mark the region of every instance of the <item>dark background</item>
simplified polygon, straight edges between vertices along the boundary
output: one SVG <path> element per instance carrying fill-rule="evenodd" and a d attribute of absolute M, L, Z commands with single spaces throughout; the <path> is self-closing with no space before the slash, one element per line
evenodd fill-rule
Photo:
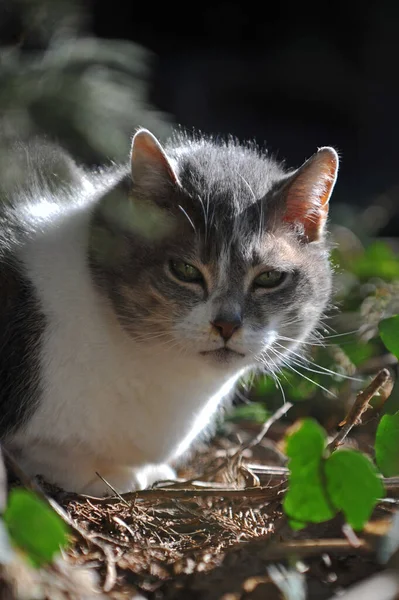
<path fill-rule="evenodd" d="M 209 132 L 232 133 L 242 138 L 255 138 L 293 165 L 298 165 L 321 145 L 334 145 L 343 157 L 338 200 L 363 204 L 375 201 L 378 196 L 388 193 L 394 203 L 399 203 L 398 185 L 399 179 L 399 2 L 321 2 L 316 5 L 302 2 L 288 3 L 215 2 L 180 5 L 181 10 L 173 11 L 169 3 L 133 2 L 113 0 L 111 14 L 107 3 L 93 2 L 93 29 L 98 36 L 128 38 L 139 42 L 154 51 L 158 58 L 153 76 L 152 96 L 155 103 L 173 115 L 180 124 Z M 394 227 L 385 227 L 393 235 L 397 235 L 398 220 Z"/>
<path fill-rule="evenodd" d="M 320 2 L 316 5 L 305 3 L 237 3 L 225 2 L 177 4 L 122 0 L 103 1 L 84 2 L 85 19 L 84 30 L 98 37 L 131 40 L 151 50 L 153 55 L 149 97 L 155 106 L 170 114 L 174 122 L 209 133 L 233 134 L 242 139 L 254 138 L 292 166 L 298 166 L 321 145 L 332 145 L 341 153 L 342 165 L 334 202 L 360 208 L 372 204 L 384 207 L 380 233 L 395 237 L 399 232 L 399 153 L 397 148 L 399 136 L 399 2 Z M 18 39 L 21 28 L 18 11 L 14 8 L 0 12 L 0 32 L 3 43 L 11 43 Z M 34 46 L 39 42 L 25 37 L 24 44 Z"/>

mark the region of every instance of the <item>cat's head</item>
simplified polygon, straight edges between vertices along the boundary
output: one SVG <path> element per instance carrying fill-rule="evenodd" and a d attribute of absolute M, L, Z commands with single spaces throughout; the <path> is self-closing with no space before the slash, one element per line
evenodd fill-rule
<path fill-rule="evenodd" d="M 181 135 L 163 148 L 147 130 L 141 130 L 133 138 L 130 173 L 100 204 L 93 218 L 90 255 L 96 278 L 109 298 L 122 326 L 138 343 L 197 358 L 220 369 L 233 370 L 252 364 L 265 364 L 270 369 L 285 362 L 286 356 L 316 328 L 330 297 L 331 275 L 325 229 L 329 199 L 337 177 L 338 157 L 333 148 L 323 147 L 297 170 L 288 171 L 254 147 L 240 145 L 233 141 L 221 144 L 208 139 L 190 140 Z"/>

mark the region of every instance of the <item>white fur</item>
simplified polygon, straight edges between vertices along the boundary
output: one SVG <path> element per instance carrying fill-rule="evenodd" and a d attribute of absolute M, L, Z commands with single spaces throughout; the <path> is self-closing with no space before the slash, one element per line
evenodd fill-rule
<path fill-rule="evenodd" d="M 96 474 L 96 470 L 120 492 L 149 485 L 155 480 L 169 478 L 174 474 L 164 463 L 181 455 L 208 424 L 221 401 L 229 392 L 242 371 L 222 369 L 208 363 L 198 355 L 183 355 L 160 345 L 149 349 L 136 345 L 120 327 L 113 312 L 93 287 L 86 259 L 88 224 L 91 207 L 91 201 L 82 201 L 66 209 L 43 203 L 41 207 L 31 206 L 24 217 L 34 223 L 30 238 L 20 249 L 20 256 L 35 287 L 48 323 L 41 355 L 41 377 L 43 391 L 39 407 L 24 429 L 18 432 L 9 442 L 21 452 L 23 466 L 32 474 L 38 473 L 68 490 L 95 495 L 111 492 Z"/>

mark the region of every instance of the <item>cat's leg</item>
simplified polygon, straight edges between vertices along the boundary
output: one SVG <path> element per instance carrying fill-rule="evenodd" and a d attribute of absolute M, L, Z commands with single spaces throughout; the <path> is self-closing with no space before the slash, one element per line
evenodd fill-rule
<path fill-rule="evenodd" d="M 103 458 L 96 456 L 80 444 L 70 447 L 35 441 L 29 446 L 21 446 L 17 443 L 9 444 L 10 449 L 14 452 L 23 470 L 31 476 L 41 475 L 47 481 L 56 485 L 69 492 L 73 492 L 96 496 L 106 496 L 113 495 L 112 487 L 119 493 L 123 493 L 143 489 L 158 481 L 168 479 L 174 479 L 176 476 L 172 468 L 165 464 L 149 464 L 142 467 L 119 466 L 111 463 Z M 105 481 L 100 478 L 97 474 L 98 472 Z"/>
<path fill-rule="evenodd" d="M 57 486 L 68 492 L 87 493 L 85 490 L 89 488 L 102 490 L 101 495 L 111 495 L 113 491 L 95 474 L 106 472 L 109 468 L 87 449 L 79 444 L 72 446 L 36 440 L 22 443 L 18 440 L 13 440 L 8 446 L 15 455 L 23 470 L 32 477 L 40 475 L 48 482 Z"/>

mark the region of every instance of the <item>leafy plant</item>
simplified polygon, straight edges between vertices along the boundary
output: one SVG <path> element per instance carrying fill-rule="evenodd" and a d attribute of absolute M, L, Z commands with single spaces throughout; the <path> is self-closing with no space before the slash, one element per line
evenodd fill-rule
<path fill-rule="evenodd" d="M 227 417 L 227 420 L 235 422 L 244 421 L 250 421 L 261 424 L 265 422 L 270 415 L 270 413 L 262 403 L 252 403 L 248 404 L 244 404 L 236 407 L 235 411 Z"/>
<path fill-rule="evenodd" d="M 364 280 L 377 276 L 389 281 L 395 279 L 399 278 L 399 262 L 397 257 L 390 247 L 382 241 L 378 240 L 368 246 L 360 256 L 348 257 L 346 267 L 353 273 L 359 277 L 359 279 Z"/>
<path fill-rule="evenodd" d="M 343 513 L 347 522 L 356 530 L 360 530 L 368 520 L 379 498 L 384 497 L 384 488 L 377 470 L 369 459 L 360 452 L 352 450 L 337 450 L 331 454 L 327 451 L 327 436 L 322 427 L 313 419 L 305 419 L 297 430 L 288 437 L 287 446 L 287 454 L 290 459 L 288 465 L 290 473 L 289 478 L 289 489 L 284 499 L 283 506 L 293 529 L 301 529 L 309 523 L 318 523 L 331 519 L 339 512 Z"/>
<path fill-rule="evenodd" d="M 13 545 L 24 552 L 27 557 L 34 566 L 39 567 L 52 561 L 61 548 L 66 546 L 68 541 L 68 530 L 65 524 L 47 504 L 30 491 L 20 488 L 14 488 L 10 493 L 7 506 L 3 515 L 3 519 L 10 538 Z"/>
<path fill-rule="evenodd" d="M 382 417 L 377 429 L 375 444 L 375 454 L 376 462 L 383 475 L 389 477 L 399 475 L 399 411 L 392 415 L 387 414 Z"/>
<path fill-rule="evenodd" d="M 389 318 L 382 320 L 379 324 L 379 330 L 381 338 L 387 348 L 399 359 L 399 315 L 396 315 Z"/>

